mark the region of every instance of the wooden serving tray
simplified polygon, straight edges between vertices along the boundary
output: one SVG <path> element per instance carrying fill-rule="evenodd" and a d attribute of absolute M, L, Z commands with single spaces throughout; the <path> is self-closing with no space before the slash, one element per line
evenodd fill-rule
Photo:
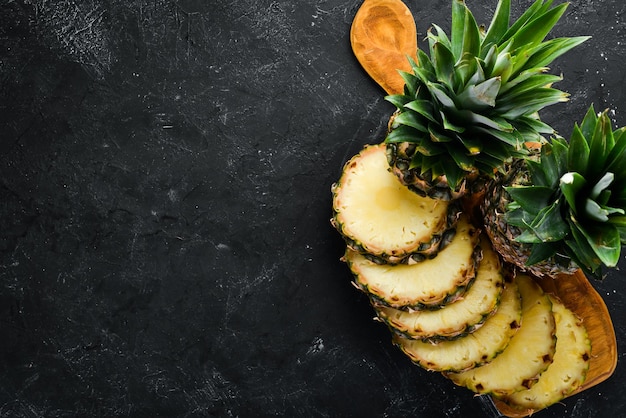
<path fill-rule="evenodd" d="M 417 36 L 415 22 L 411 12 L 401 0 L 364 0 L 353 21 L 350 34 L 351 45 L 356 58 L 370 76 L 389 94 L 402 93 L 404 82 L 397 70 L 411 71 L 406 56 L 415 57 L 417 50 Z M 615 333 L 611 318 L 603 299 L 592 286 L 581 270 L 572 275 L 562 275 L 555 279 L 536 279 L 544 291 L 558 298 L 583 321 L 591 341 L 591 358 L 586 380 L 582 386 L 570 396 L 590 388 L 608 379 L 613 373 L 617 364 L 617 346 Z M 537 411 L 514 409 L 494 398 L 494 403 L 502 415 L 510 417 L 526 417 Z"/>

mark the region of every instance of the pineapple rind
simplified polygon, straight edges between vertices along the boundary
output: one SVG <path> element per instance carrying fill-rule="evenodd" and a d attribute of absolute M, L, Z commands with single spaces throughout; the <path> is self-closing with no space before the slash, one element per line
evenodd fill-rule
<path fill-rule="evenodd" d="M 537 410 L 545 408 L 561 400 L 576 390 L 584 383 L 591 359 L 591 342 L 582 321 L 560 301 L 551 296 L 556 323 L 556 331 L 557 343 L 553 362 L 530 389 L 514 393 L 501 399 L 514 408 Z"/>
<path fill-rule="evenodd" d="M 386 160 L 384 144 L 366 146 L 346 163 L 340 179 L 332 186 L 333 202 L 333 217 L 330 222 L 344 238 L 349 248 L 365 255 L 370 259 L 378 263 L 410 263 L 433 257 L 450 242 L 455 232 L 455 227 L 461 212 L 461 205 L 457 203 L 448 203 L 418 196 L 403 186 L 389 170 Z"/>
<path fill-rule="evenodd" d="M 506 396 L 518 391 L 530 388 L 539 378 L 552 362 L 556 346 L 555 323 L 551 300 L 535 282 L 529 276 L 520 274 L 516 278 L 522 299 L 522 315 L 521 326 L 512 338 L 504 351 L 487 364 L 459 373 L 445 373 L 456 384 L 467 388 L 479 394 L 492 394 L 496 396 Z"/>
<path fill-rule="evenodd" d="M 453 189 L 449 184 L 445 175 L 436 176 L 435 178 L 430 177 L 426 177 L 430 172 L 423 174 L 415 169 L 410 169 L 412 162 L 412 158 L 415 152 L 415 144 L 407 142 L 398 144 L 392 143 L 387 144 L 387 155 L 388 163 L 392 172 L 400 181 L 404 185 L 417 195 L 445 201 L 453 201 L 462 197 L 467 193 L 467 180 L 470 178 L 469 173 L 466 178 Z"/>
<path fill-rule="evenodd" d="M 579 269 L 569 258 L 553 256 L 546 260 L 532 265 L 527 264 L 532 249 L 531 245 L 518 242 L 514 239 L 522 233 L 518 228 L 508 223 L 505 219 L 507 208 L 511 200 L 504 186 L 523 186 L 530 183 L 530 174 L 523 159 L 515 159 L 507 169 L 505 174 L 497 176 L 487 184 L 485 196 L 481 203 L 481 211 L 485 220 L 484 228 L 494 247 L 506 262 L 514 265 L 522 271 L 538 277 L 556 278 L 560 274 L 573 274 Z"/>
<path fill-rule="evenodd" d="M 375 263 L 357 252 L 347 249 L 344 257 L 355 278 L 355 285 L 369 295 L 374 304 L 392 307 L 403 310 L 435 309 L 452 302 L 463 296 L 475 277 L 476 266 L 482 255 L 479 243 L 479 233 L 463 216 L 457 226 L 457 232 L 450 244 L 435 257 L 418 263 L 395 265 Z"/>
<path fill-rule="evenodd" d="M 459 338 L 478 329 L 496 310 L 501 297 L 504 285 L 504 279 L 498 257 L 485 242 L 481 242 L 483 257 L 478 266 L 476 276 L 473 283 L 462 298 L 437 310 L 413 311 L 402 311 L 397 309 L 381 306 L 375 306 L 378 318 L 388 325 L 392 331 L 398 333 L 406 338 L 433 341 Z"/>
<path fill-rule="evenodd" d="M 434 344 L 430 342 L 408 339 L 397 334 L 393 334 L 393 341 L 412 361 L 427 370 L 440 372 L 451 371 L 458 372 L 468 370 L 486 363 L 490 361 L 503 351 L 518 328 L 521 320 L 521 301 L 517 286 L 514 282 L 507 282 L 499 305 L 495 314 L 486 320 L 483 326 L 461 338 L 448 341 L 440 341 Z"/>

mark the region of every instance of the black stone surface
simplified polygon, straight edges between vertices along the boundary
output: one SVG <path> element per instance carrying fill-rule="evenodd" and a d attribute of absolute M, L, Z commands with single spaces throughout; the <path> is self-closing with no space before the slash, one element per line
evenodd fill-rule
<path fill-rule="evenodd" d="M 388 329 L 376 322 L 365 298 L 350 285 L 351 275 L 339 259 L 344 244 L 328 223 L 331 209 L 330 186 L 338 177 L 343 163 L 366 143 L 381 142 L 392 108 L 352 55 L 347 34 L 360 0 L 207 0 L 1 0 L 0 15 L 0 417 L 262 417 L 487 417 L 477 398 L 438 375 L 413 366 L 391 343 Z M 593 35 L 592 39 L 557 61 L 551 71 L 566 77 L 558 86 L 571 94 L 570 102 L 547 109 L 542 115 L 566 136 L 590 104 L 614 110 L 614 123 L 625 126 L 626 3 L 616 0 L 574 1 L 553 34 L 562 36 Z M 539 417 L 626 417 L 624 347 L 626 343 L 624 274 L 615 269 L 603 282 L 593 282 L 612 313 L 620 350 L 617 372 L 607 381 L 535 415 Z M 449 26 L 449 0 L 406 1 L 415 16 L 421 41 L 431 23 Z M 487 23 L 496 0 L 469 3 L 479 21 Z M 513 1 L 515 17 L 531 1 Z"/>

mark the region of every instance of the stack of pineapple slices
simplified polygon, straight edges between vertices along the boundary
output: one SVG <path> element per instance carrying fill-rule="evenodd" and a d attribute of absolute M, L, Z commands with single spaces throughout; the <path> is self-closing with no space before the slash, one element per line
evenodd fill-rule
<path fill-rule="evenodd" d="M 490 394 L 520 410 L 539 410 L 559 401 L 582 385 L 590 361 L 590 341 L 582 322 L 557 299 L 545 293 L 528 275 L 510 277 L 490 243 L 462 212 L 459 202 L 438 200 L 419 196 L 400 183 L 387 164 L 384 144 L 368 146 L 346 163 L 340 180 L 333 185 L 333 226 L 341 233 L 347 244 L 344 260 L 354 275 L 356 287 L 368 295 L 379 320 L 387 324 L 392 332 L 393 342 L 415 363 L 428 370 L 441 372 L 455 383 L 481 394 Z"/>

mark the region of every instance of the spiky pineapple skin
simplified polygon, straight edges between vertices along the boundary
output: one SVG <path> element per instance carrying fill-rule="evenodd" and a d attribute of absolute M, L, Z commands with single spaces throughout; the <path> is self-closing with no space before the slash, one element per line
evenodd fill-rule
<path fill-rule="evenodd" d="M 423 174 L 416 168 L 411 168 L 411 161 L 416 152 L 416 145 L 413 143 L 406 142 L 402 143 L 388 143 L 386 149 L 388 163 L 393 174 L 406 186 L 412 191 L 421 196 L 447 201 L 451 201 L 459 199 L 466 195 L 467 189 L 468 178 L 464 179 L 455 189 L 451 188 L 445 176 L 441 175 L 433 178 L 430 171 Z"/>
<path fill-rule="evenodd" d="M 504 173 L 500 173 L 488 182 L 486 186 L 485 196 L 480 205 L 480 210 L 484 219 L 484 229 L 496 250 L 505 261 L 513 265 L 523 272 L 531 274 L 537 277 L 544 277 L 555 278 L 561 274 L 573 274 L 578 270 L 578 266 L 568 257 L 554 256 L 546 260 L 529 266 L 527 263 L 532 249 L 530 245 L 515 241 L 521 233 L 520 229 L 506 222 L 505 217 L 507 206 L 511 201 L 510 197 L 504 187 L 513 186 L 522 186 L 531 184 L 530 175 L 524 159 L 516 159 L 506 168 Z"/>

